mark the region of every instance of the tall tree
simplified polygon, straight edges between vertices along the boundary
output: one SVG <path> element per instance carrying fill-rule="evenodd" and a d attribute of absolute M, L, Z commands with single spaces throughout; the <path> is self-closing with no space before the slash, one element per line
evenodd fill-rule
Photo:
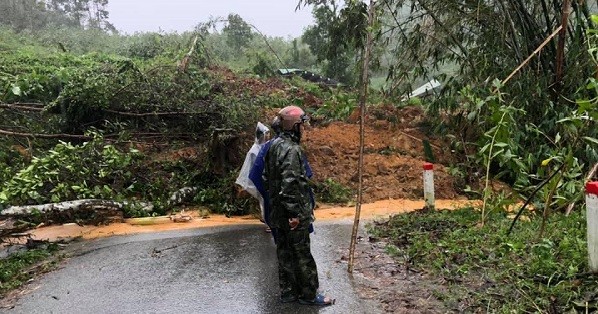
<path fill-rule="evenodd" d="M 305 4 L 314 5 L 313 14 L 316 24 L 308 27 L 302 36 L 302 40 L 309 45 L 311 52 L 316 56 L 319 63 L 323 65 L 325 76 L 333 77 L 344 83 L 349 84 L 355 83 L 356 61 L 360 50 L 363 46 L 367 21 L 367 7 L 362 1 L 348 1 L 343 8 L 335 1 L 305 1 Z"/>
<path fill-rule="evenodd" d="M 88 15 L 87 26 L 90 28 L 99 29 L 116 33 L 116 29 L 113 24 L 108 21 L 109 15 L 107 8 L 108 0 L 91 0 L 88 4 Z"/>
<path fill-rule="evenodd" d="M 241 51 L 241 49 L 247 47 L 253 38 L 254 35 L 251 29 L 251 26 L 237 14 L 232 14 L 232 13 L 228 15 L 227 24 L 223 29 L 223 33 L 227 36 L 226 39 L 228 46 L 232 48 L 237 52 Z"/>
<path fill-rule="evenodd" d="M 21 31 L 25 29 L 35 29 L 47 26 L 49 15 L 47 12 L 43 1 L 31 0 L 4 0 L 0 2 L 0 25 L 4 25 L 12 28 L 17 31 Z"/>
<path fill-rule="evenodd" d="M 80 26 L 93 29 L 98 29 L 115 32 L 116 30 L 112 24 L 108 22 L 109 13 L 107 9 L 108 0 L 47 0 L 46 4 L 50 10 L 63 14 L 75 20 Z"/>
<path fill-rule="evenodd" d="M 108 22 L 109 13 L 107 10 L 108 0 L 4 0 L 0 2 L 0 25 L 6 25 L 18 31 L 26 29 L 33 30 L 49 27 L 63 26 L 99 29 L 106 31 L 117 32 L 112 24 Z"/>

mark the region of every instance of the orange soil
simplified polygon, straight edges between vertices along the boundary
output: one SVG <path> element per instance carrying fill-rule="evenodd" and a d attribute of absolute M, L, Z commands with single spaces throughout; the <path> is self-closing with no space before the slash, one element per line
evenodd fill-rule
<path fill-rule="evenodd" d="M 459 193 L 453 176 L 449 174 L 445 165 L 450 165 L 453 158 L 449 145 L 430 138 L 420 131 L 418 126 L 424 115 L 422 108 L 408 107 L 400 109 L 392 107 L 383 109 L 386 115 L 383 120 L 376 120 L 376 116 L 370 115 L 365 127 L 364 168 L 363 179 L 364 189 L 363 202 L 368 203 L 381 200 L 394 199 L 421 199 L 423 195 L 423 164 L 425 160 L 424 146 L 423 142 L 427 140 L 430 144 L 432 152 L 437 162 L 434 169 L 435 194 L 438 199 L 464 199 Z M 358 182 L 357 169 L 359 154 L 359 124 L 335 122 L 328 125 L 319 125 L 307 130 L 303 141 L 308 159 L 314 171 L 314 181 L 320 182 L 330 178 L 356 191 Z M 387 119 L 395 121 L 391 123 Z"/>

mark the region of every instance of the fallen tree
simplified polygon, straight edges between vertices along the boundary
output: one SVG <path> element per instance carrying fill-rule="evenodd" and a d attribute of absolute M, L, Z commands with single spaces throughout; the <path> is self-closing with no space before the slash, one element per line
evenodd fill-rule
<path fill-rule="evenodd" d="M 142 212 L 147 215 L 153 211 L 154 207 L 152 204 L 143 202 L 131 202 L 127 201 L 119 202 L 110 200 L 94 199 L 84 199 L 78 200 L 36 205 L 16 206 L 10 206 L 0 212 L 0 217 L 6 218 L 8 217 L 21 219 L 27 221 L 31 221 L 48 223 L 55 222 L 78 222 L 86 224 L 99 224 L 123 220 L 124 212 L 127 207 L 133 209 L 137 212 Z"/>
<path fill-rule="evenodd" d="M 136 205 L 148 212 L 153 211 L 153 204 L 144 203 L 118 202 L 110 200 L 92 199 L 84 199 L 82 200 L 68 201 L 57 203 L 53 203 L 37 205 L 17 206 L 11 206 L 2 211 L 0 215 L 5 216 L 23 216 L 30 215 L 34 213 L 40 213 L 61 212 L 69 210 L 116 210 L 121 210 L 126 206 Z"/>

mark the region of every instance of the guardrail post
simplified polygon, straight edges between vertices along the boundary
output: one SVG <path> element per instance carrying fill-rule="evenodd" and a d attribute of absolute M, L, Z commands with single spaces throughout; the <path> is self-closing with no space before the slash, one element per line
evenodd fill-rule
<path fill-rule="evenodd" d="M 587 228 L 587 237 L 589 261 L 589 267 L 591 272 L 598 272 L 598 182 L 588 182 L 586 185 L 586 206 Z"/>
<path fill-rule="evenodd" d="M 433 165 L 434 164 L 426 162 L 423 166 L 424 171 L 423 172 L 424 190 L 424 194 L 425 208 L 431 209 L 433 210 L 435 206 L 434 191 Z"/>

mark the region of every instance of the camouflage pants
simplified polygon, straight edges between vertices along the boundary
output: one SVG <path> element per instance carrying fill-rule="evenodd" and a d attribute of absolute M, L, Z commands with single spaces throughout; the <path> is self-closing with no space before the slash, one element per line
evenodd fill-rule
<path fill-rule="evenodd" d="M 311 299 L 315 298 L 319 284 L 316 264 L 310 250 L 310 237 L 308 229 L 303 229 L 289 230 L 277 229 L 277 251 L 279 274 L 279 283 L 282 297 L 286 297 L 294 295 L 304 299 Z"/>

